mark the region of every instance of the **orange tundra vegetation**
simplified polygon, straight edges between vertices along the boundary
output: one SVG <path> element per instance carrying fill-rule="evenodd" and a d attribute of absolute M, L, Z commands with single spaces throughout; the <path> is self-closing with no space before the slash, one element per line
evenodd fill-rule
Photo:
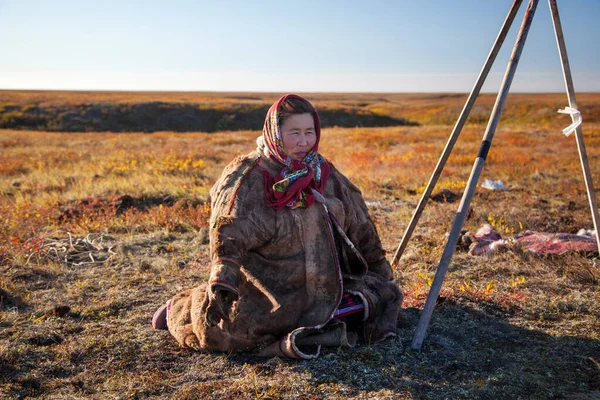
<path fill-rule="evenodd" d="M 193 398 L 272 398 L 371 397 L 388 398 L 523 397 L 542 398 L 600 393 L 597 367 L 589 358 L 600 361 L 597 344 L 600 339 L 600 269 L 586 256 L 537 257 L 517 250 L 486 257 L 472 257 L 458 250 L 453 259 L 423 353 L 413 354 L 406 350 L 431 283 L 450 227 L 482 137 L 493 96 L 485 94 L 463 132 L 394 276 L 406 295 L 396 342 L 327 355 L 303 367 L 279 361 L 261 362 L 224 355 L 181 353 L 168 337 L 148 330 L 151 314 L 165 297 L 207 279 L 209 190 L 224 168 L 235 156 L 253 150 L 259 131 L 120 133 L 101 132 L 69 133 L 0 129 L 0 332 L 0 397 L 54 396 L 61 397 L 113 396 Z M 574 137 L 564 137 L 560 130 L 571 122 L 554 110 L 566 106 L 566 95 L 510 95 L 481 179 L 501 179 L 510 191 L 477 189 L 465 228 L 472 231 L 489 222 L 506 237 L 527 230 L 574 233 L 592 225 Z M 307 94 L 318 107 L 354 107 L 419 122 L 420 126 L 324 128 L 319 151 L 361 189 L 389 256 L 393 255 L 467 96 L 455 94 Z M 84 103 L 99 102 L 132 103 L 158 100 L 168 102 L 203 102 L 223 107 L 233 102 L 271 103 L 279 94 L 1 92 L 5 105 Z M 584 122 L 583 127 L 595 187 L 600 190 L 600 94 L 583 94 L 580 99 Z M 347 371 L 370 371 L 366 380 Z M 193 370 L 203 375 L 201 382 L 184 372 Z M 54 307 L 69 306 L 67 314 Z M 442 191 L 456 196 L 434 196 Z"/>
<path fill-rule="evenodd" d="M 17 131 L 3 131 L 0 136 L 3 172 L 0 184 L 2 221 L 0 228 L 0 244 L 4 254 L 28 253 L 28 243 L 58 230 L 79 234 L 95 233 L 132 234 L 165 230 L 171 232 L 193 232 L 207 226 L 209 207 L 208 191 L 224 166 L 238 154 L 250 151 L 259 132 L 186 133 L 124 134 L 100 133 L 70 134 Z M 322 152 L 363 190 L 365 198 L 387 204 L 392 214 L 382 216 L 377 208 L 372 211 L 389 251 L 393 250 L 405 224 L 434 167 L 449 130 L 439 126 L 420 127 L 327 129 L 323 134 Z M 540 228 L 541 221 L 523 216 L 537 199 L 560 198 L 569 203 L 563 194 L 568 194 L 585 206 L 585 194 L 576 150 L 571 140 L 551 131 L 509 126 L 500 129 L 489 156 L 483 178 L 501 179 L 513 189 L 511 195 L 504 193 L 490 194 L 480 189 L 479 195 L 496 204 L 487 209 L 475 200 L 474 208 L 482 208 L 482 215 L 505 208 L 518 215 L 523 228 Z M 456 147 L 437 188 L 460 192 L 465 186 L 479 143 L 480 127 L 468 126 Z M 590 220 L 582 206 L 581 223 L 559 224 L 565 219 L 556 214 L 554 230 L 572 230 Z M 450 225 L 452 205 L 447 211 L 434 231 Z M 598 157 L 597 148 L 589 146 L 590 160 Z M 598 135 L 597 127 L 585 131 L 594 138 Z M 514 196 L 522 205 L 505 200 Z M 597 162 L 594 166 L 595 177 L 600 175 Z M 439 213 L 436 203 L 429 212 Z M 475 229 L 479 220 L 474 220 L 471 227 Z M 427 211 L 423 222 L 428 225 Z"/>

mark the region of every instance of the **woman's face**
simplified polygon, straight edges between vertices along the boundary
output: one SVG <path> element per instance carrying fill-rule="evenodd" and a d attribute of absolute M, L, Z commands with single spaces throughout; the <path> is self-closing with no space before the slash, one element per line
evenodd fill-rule
<path fill-rule="evenodd" d="M 293 160 L 302 161 L 306 155 L 314 146 L 317 140 L 313 116 L 309 113 L 295 114 L 289 116 L 280 127 L 285 154 Z"/>

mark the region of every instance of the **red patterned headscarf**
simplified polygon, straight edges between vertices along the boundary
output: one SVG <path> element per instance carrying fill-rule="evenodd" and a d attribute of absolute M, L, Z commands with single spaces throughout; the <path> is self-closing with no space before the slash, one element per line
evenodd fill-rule
<path fill-rule="evenodd" d="M 280 108 L 285 101 L 292 98 L 308 102 L 305 98 L 294 94 L 289 94 L 282 97 L 271 106 L 266 115 L 262 137 L 270 158 L 283 167 L 278 178 L 273 178 L 267 171 L 263 171 L 265 182 L 265 194 L 268 204 L 275 209 L 307 207 L 314 202 L 313 188 L 322 193 L 330 173 L 329 163 L 317 152 L 321 133 L 319 116 L 316 111 L 312 113 L 315 125 L 316 141 L 314 147 L 310 150 L 302 161 L 294 160 L 284 153 L 283 142 L 280 127 Z"/>

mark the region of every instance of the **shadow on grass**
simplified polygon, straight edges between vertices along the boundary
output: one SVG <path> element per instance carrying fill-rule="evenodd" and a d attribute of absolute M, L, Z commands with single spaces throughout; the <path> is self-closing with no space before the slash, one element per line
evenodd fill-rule
<path fill-rule="evenodd" d="M 515 326 L 499 316 L 492 316 L 471 306 L 446 301 L 436 309 L 428 335 L 421 351 L 410 350 L 412 335 L 421 311 L 414 309 L 404 309 L 397 338 L 370 346 L 364 345 L 348 350 L 325 349 L 317 360 L 289 363 L 293 371 L 310 374 L 311 386 L 334 385 L 348 388 L 347 396 L 353 396 L 366 391 L 409 396 L 413 398 L 476 398 L 481 399 L 514 398 L 591 398 L 600 395 L 600 341 L 570 336 L 553 336 L 537 330 Z M 229 358 L 230 362 L 264 365 L 265 359 L 238 355 Z"/>
<path fill-rule="evenodd" d="M 7 310 L 13 308 L 20 310 L 24 310 L 29 308 L 28 304 L 19 296 L 12 293 L 7 290 L 0 288 L 0 310 Z M 0 321 L 0 328 L 2 325 L 2 321 Z"/>
<path fill-rule="evenodd" d="M 231 355 L 196 352 L 179 348 L 168 332 L 151 330 L 146 303 L 127 311 L 115 306 L 101 309 L 109 314 L 100 319 L 54 319 L 27 333 L 15 333 L 11 347 L 0 356 L 0 394 L 4 385 L 11 397 L 45 396 L 59 389 L 64 396 L 116 395 L 126 387 L 132 398 L 158 397 L 184 399 L 211 398 L 404 398 L 433 399 L 458 398 L 494 399 L 499 398 L 593 398 L 600 393 L 600 341 L 578 337 L 550 335 L 556 321 L 542 326 L 543 331 L 526 327 L 528 323 L 540 325 L 538 321 L 519 320 L 522 327 L 508 321 L 507 316 L 485 308 L 494 306 L 481 303 L 461 304 L 448 299 L 436 308 L 427 338 L 421 351 L 410 350 L 410 343 L 420 310 L 404 309 L 399 320 L 398 337 L 371 345 L 361 345 L 351 349 L 324 349 L 318 359 L 309 361 L 266 359 L 246 354 Z M 598 329 L 593 321 L 590 329 Z"/>

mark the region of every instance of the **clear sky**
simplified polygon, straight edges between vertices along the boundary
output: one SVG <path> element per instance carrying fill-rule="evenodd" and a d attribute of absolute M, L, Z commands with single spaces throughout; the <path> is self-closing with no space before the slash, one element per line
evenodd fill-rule
<path fill-rule="evenodd" d="M 312 1 L 284 0 L 142 1 L 0 0 L 0 89 L 168 90 L 208 91 L 389 92 L 470 92 L 511 5 L 513 0 L 330 0 Z M 559 8 L 576 91 L 600 91 L 600 0 L 558 0 Z M 547 1 L 540 1 L 513 85 L 512 91 L 564 92 L 564 84 Z M 525 1 L 483 90 L 497 92 L 527 3 Z"/>

